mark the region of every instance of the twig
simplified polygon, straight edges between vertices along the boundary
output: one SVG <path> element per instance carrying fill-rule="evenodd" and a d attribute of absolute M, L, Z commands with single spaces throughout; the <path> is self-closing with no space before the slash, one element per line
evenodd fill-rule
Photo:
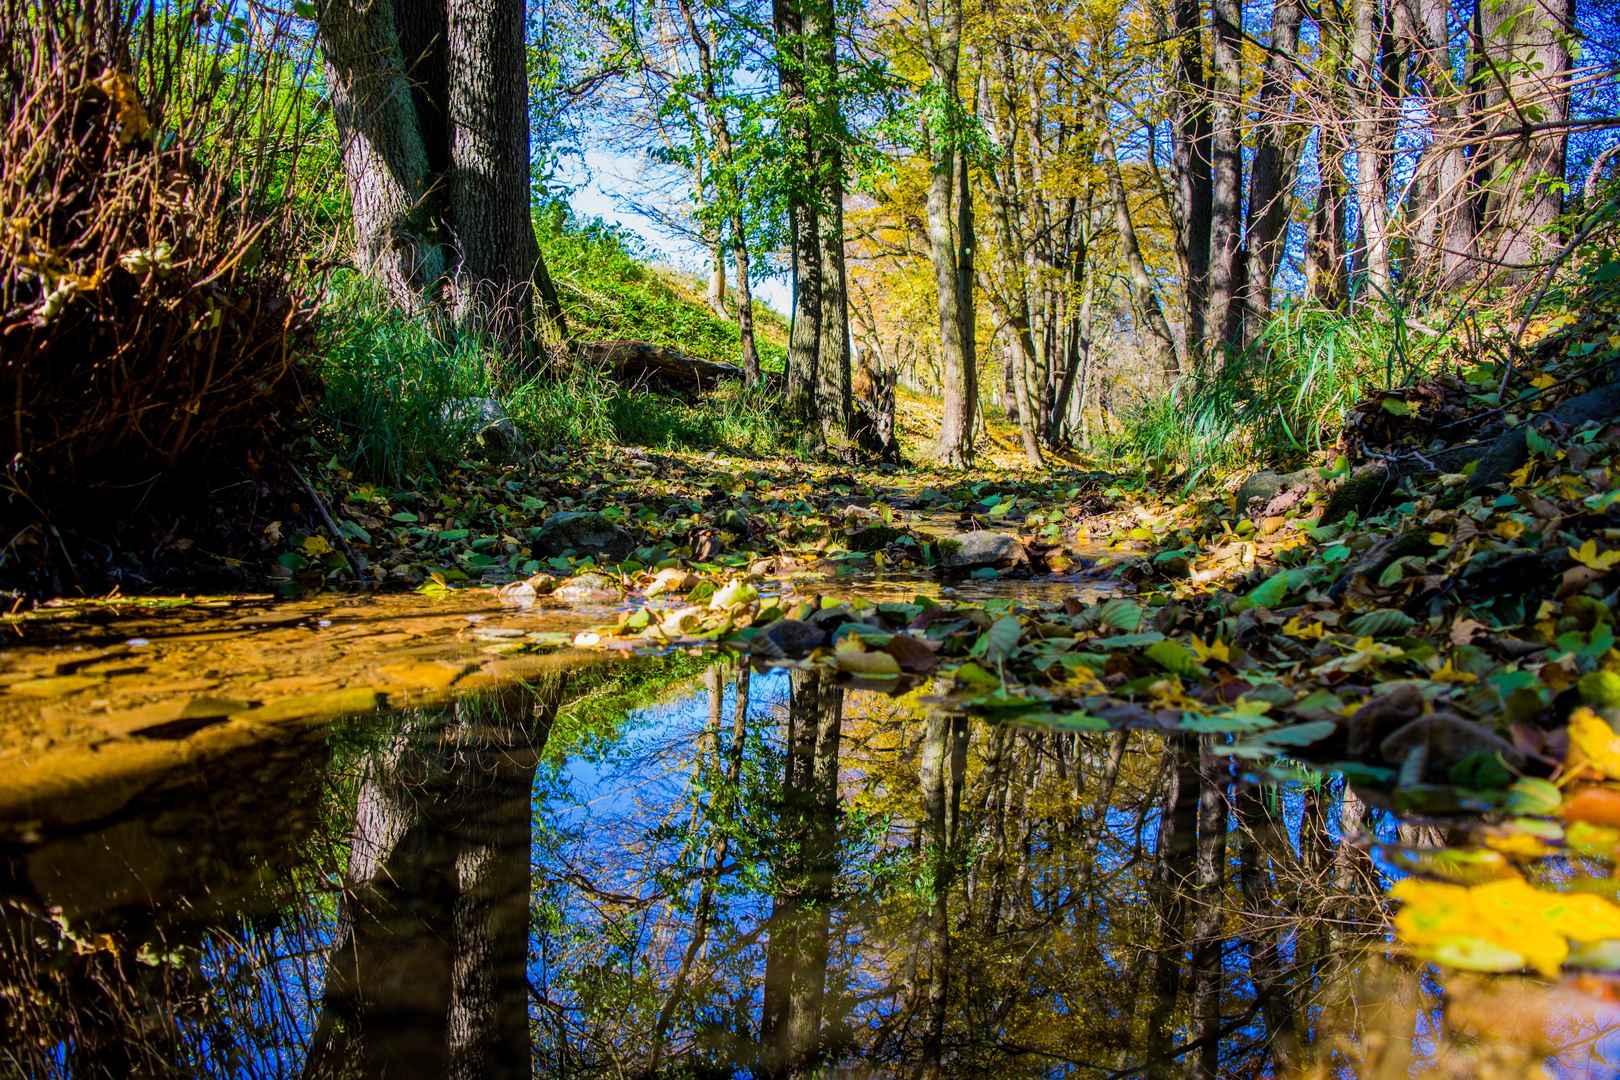
<path fill-rule="evenodd" d="M 314 502 L 315 506 L 327 529 L 337 544 L 340 552 L 357 582 L 365 585 L 365 578 L 359 568 L 359 563 L 343 534 L 319 493 L 296 465 L 291 465 L 292 470 Z"/>

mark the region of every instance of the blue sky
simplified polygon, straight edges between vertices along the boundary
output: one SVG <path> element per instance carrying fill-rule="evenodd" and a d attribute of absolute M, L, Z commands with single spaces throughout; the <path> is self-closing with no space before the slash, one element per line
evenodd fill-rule
<path fill-rule="evenodd" d="M 710 255 L 691 240 L 669 236 L 652 220 L 622 205 L 618 196 L 636 189 L 651 166 L 638 157 L 601 147 L 584 150 L 583 159 L 571 156 L 560 166 L 558 179 L 571 190 L 569 202 L 576 214 L 584 218 L 598 217 L 628 229 L 640 237 L 654 260 L 684 271 L 706 275 L 709 271 Z M 754 283 L 754 298 L 787 316 L 791 303 L 789 284 L 782 276 Z M 728 287 L 735 288 L 735 280 L 728 274 Z"/>

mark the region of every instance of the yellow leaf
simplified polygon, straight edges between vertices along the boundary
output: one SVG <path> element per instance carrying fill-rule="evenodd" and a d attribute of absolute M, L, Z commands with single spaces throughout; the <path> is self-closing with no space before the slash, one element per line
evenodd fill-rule
<path fill-rule="evenodd" d="M 331 546 L 324 536 L 313 535 L 306 538 L 301 546 L 303 553 L 311 557 L 320 557 L 332 552 Z"/>
<path fill-rule="evenodd" d="M 1448 658 L 1444 665 L 1429 676 L 1432 680 L 1440 682 L 1466 685 L 1477 682 L 1478 677 L 1472 673 L 1460 671 L 1455 668 L 1452 659 Z"/>
<path fill-rule="evenodd" d="M 1544 372 L 1539 373 L 1530 380 L 1530 384 L 1533 388 L 1542 389 L 1555 385 L 1557 381 L 1554 377 Z"/>
<path fill-rule="evenodd" d="M 1584 770 L 1594 771 L 1610 779 L 1620 779 L 1620 738 L 1605 720 L 1588 707 L 1580 706 L 1571 715 L 1568 727 L 1569 746 L 1565 766 L 1573 776 Z"/>
<path fill-rule="evenodd" d="M 1620 550 L 1604 552 L 1598 552 L 1594 538 L 1588 538 L 1579 549 L 1568 547 L 1568 553 L 1576 562 L 1595 570 L 1606 572 L 1620 563 Z"/>
<path fill-rule="evenodd" d="M 1319 640 L 1325 635 L 1325 626 L 1320 622 L 1303 623 L 1300 617 L 1297 615 L 1290 618 L 1284 625 L 1282 630 L 1285 635 L 1295 638 L 1308 640 L 1312 639 Z"/>
<path fill-rule="evenodd" d="M 1522 522 L 1508 518 L 1497 523 L 1492 530 L 1494 534 L 1508 540 L 1516 540 L 1524 533 L 1525 527 Z"/>
<path fill-rule="evenodd" d="M 1231 657 L 1228 645 L 1218 638 L 1210 644 L 1206 645 L 1199 637 L 1193 636 L 1190 642 L 1191 648 L 1200 662 L 1215 659 L 1224 662 L 1231 663 Z"/>

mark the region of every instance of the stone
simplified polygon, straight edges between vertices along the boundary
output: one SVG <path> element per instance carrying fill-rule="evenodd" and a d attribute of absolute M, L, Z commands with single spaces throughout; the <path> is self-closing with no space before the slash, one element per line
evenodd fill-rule
<path fill-rule="evenodd" d="M 470 397 L 449 401 L 442 407 L 441 416 L 446 425 L 465 429 L 480 453 L 489 460 L 509 462 L 521 460 L 531 452 L 526 440 L 499 402 L 487 397 Z"/>
<path fill-rule="evenodd" d="M 1021 542 L 1012 534 L 989 530 L 981 530 L 951 534 L 941 537 L 936 541 L 940 566 L 948 569 L 968 570 L 986 567 L 1003 568 L 1027 564 L 1029 556 Z"/>
<path fill-rule="evenodd" d="M 623 592 L 616 580 L 603 574 L 589 572 L 576 575 L 557 586 L 552 595 L 559 600 L 568 603 L 616 602 L 622 598 Z"/>
<path fill-rule="evenodd" d="M 1236 498 L 1236 512 L 1239 517 L 1247 516 L 1252 502 L 1258 500 L 1262 506 L 1271 503 L 1277 496 L 1290 489 L 1310 485 L 1316 478 L 1316 471 L 1309 468 L 1286 474 L 1270 470 L 1263 470 L 1252 475 L 1239 488 Z"/>
<path fill-rule="evenodd" d="M 551 515 L 543 521 L 533 547 L 535 555 L 541 557 L 572 551 L 581 555 L 592 555 L 616 561 L 627 557 L 636 546 L 635 537 L 596 511 L 561 511 Z"/>

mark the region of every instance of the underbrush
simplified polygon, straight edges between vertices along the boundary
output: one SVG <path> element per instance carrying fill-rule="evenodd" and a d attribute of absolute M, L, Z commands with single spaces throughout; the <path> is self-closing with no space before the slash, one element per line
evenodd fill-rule
<path fill-rule="evenodd" d="M 1346 313 L 1298 304 L 1276 312 L 1253 344 L 1240 352 L 1208 359 L 1164 392 L 1143 402 L 1125 416 L 1122 428 L 1104 449 L 1117 458 L 1187 469 L 1197 476 L 1238 466 L 1287 464 L 1332 444 L 1349 410 L 1370 393 L 1409 384 L 1427 372 L 1443 341 L 1433 336 L 1415 342 L 1403 312 L 1396 304 L 1383 304 Z"/>
<path fill-rule="evenodd" d="M 338 281 L 326 303 L 323 335 L 315 351 L 314 368 L 325 390 L 316 416 L 326 448 L 345 467 L 368 479 L 395 484 L 443 469 L 478 452 L 477 436 L 485 424 L 468 401 L 494 399 L 533 449 L 548 450 L 616 443 L 662 448 L 724 449 L 758 455 L 781 445 L 784 434 L 768 392 L 725 383 L 695 403 L 623 386 L 591 367 L 571 364 L 548 370 L 512 388 L 497 388 L 488 377 L 488 344 L 473 335 L 442 332 L 426 320 L 400 314 L 365 284 L 351 278 Z"/>

